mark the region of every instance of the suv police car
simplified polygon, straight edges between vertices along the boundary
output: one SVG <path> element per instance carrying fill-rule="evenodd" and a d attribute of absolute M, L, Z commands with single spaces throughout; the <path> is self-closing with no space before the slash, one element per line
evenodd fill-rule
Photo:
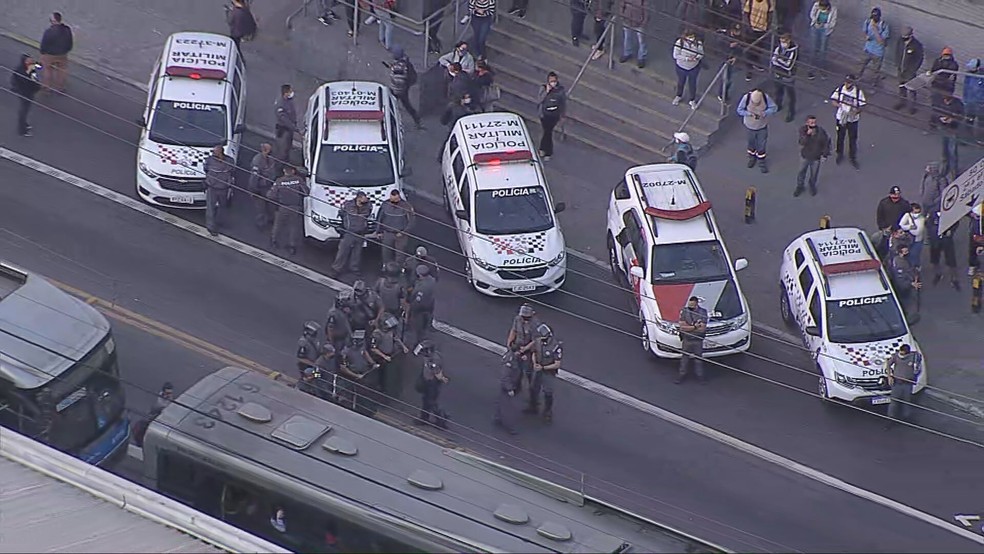
<path fill-rule="evenodd" d="M 340 207 L 358 192 L 367 193 L 375 213 L 394 188 L 402 191 L 402 178 L 410 174 L 404 160 L 403 126 L 396 101 L 386 86 L 370 82 L 348 81 L 328 83 L 319 87 L 311 96 L 305 113 L 307 132 L 304 138 L 304 162 L 309 174 L 310 195 L 305 202 L 305 236 L 320 241 L 340 239 L 338 228 L 341 224 Z"/>
<path fill-rule="evenodd" d="M 465 268 L 467 280 L 480 292 L 494 296 L 530 295 L 551 292 L 561 287 L 566 276 L 565 241 L 555 214 L 564 210 L 564 203 L 554 204 L 539 160 L 531 147 L 531 137 L 521 117 L 510 113 L 483 113 L 463 117 L 456 122 L 444 147 L 442 161 L 445 206 L 454 221 L 460 246 L 466 260 Z"/>
<path fill-rule="evenodd" d="M 710 357 L 746 352 L 750 345 L 751 326 L 748 306 L 734 272 L 747 268 L 747 260 L 740 258 L 732 263 L 707 200 L 693 171 L 685 165 L 668 163 L 631 167 L 613 190 L 608 211 L 608 229 L 607 244 L 610 266 L 617 283 L 631 288 L 638 304 L 644 349 L 661 358 L 679 358 L 681 345 L 678 323 L 681 310 L 691 296 L 697 296 L 709 315 L 705 338 L 704 355 Z"/>
<path fill-rule="evenodd" d="M 180 32 L 168 37 L 162 55 L 155 64 L 149 84 L 148 101 L 140 122 L 142 128 L 137 154 L 136 188 L 140 197 L 151 204 L 177 208 L 205 208 L 204 164 L 214 146 L 223 145 L 228 158 L 236 161 L 244 126 L 245 65 L 231 38 L 216 34 L 195 32 Z"/>
<path fill-rule="evenodd" d="M 780 310 L 785 323 L 799 328 L 804 344 L 814 356 L 819 374 L 819 391 L 821 398 L 842 400 L 858 404 L 889 404 L 890 388 L 884 365 L 886 360 L 907 342 L 913 350 L 922 353 L 910 330 L 889 280 L 866 234 L 857 228 L 838 228 L 811 231 L 794 240 L 784 251 L 780 271 Z M 926 371 L 922 370 L 913 391 L 919 393 L 926 385 Z"/>

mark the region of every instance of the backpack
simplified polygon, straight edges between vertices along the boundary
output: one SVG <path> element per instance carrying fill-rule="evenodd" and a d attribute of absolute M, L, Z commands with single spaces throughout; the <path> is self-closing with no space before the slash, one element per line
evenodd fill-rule
<path fill-rule="evenodd" d="M 545 112 L 553 112 L 558 110 L 561 106 L 561 97 L 557 94 L 552 93 L 547 95 L 543 102 L 543 108 Z"/>
<path fill-rule="evenodd" d="M 683 164 L 689 166 L 692 170 L 696 170 L 697 160 L 693 147 L 688 143 L 678 143 L 677 148 L 674 154 L 673 159 L 675 163 Z"/>
<path fill-rule="evenodd" d="M 412 86 L 417 83 L 418 79 L 418 74 L 415 68 L 412 63 L 409 59 L 405 59 L 404 62 L 406 66 L 406 72 L 407 76 L 408 86 Z"/>

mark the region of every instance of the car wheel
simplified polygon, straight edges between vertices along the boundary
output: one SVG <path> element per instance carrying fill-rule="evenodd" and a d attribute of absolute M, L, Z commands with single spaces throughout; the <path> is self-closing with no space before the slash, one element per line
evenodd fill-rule
<path fill-rule="evenodd" d="M 607 243 L 610 269 L 615 282 L 622 287 L 628 287 L 628 281 L 619 264 L 614 241 L 610 234 L 607 239 Z"/>
<path fill-rule="evenodd" d="M 830 396 L 828 386 L 828 381 L 823 372 L 818 366 L 817 371 L 819 372 L 818 383 L 818 390 L 820 398 L 826 408 L 834 406 L 834 400 Z"/>
<path fill-rule="evenodd" d="M 642 346 L 646 352 L 652 353 L 651 342 L 649 336 L 648 330 L 648 326 L 644 321 L 641 325 L 641 338 Z"/>
<path fill-rule="evenodd" d="M 791 306 L 788 294 L 782 286 L 780 286 L 780 296 L 779 300 L 781 317 L 786 325 L 791 327 L 795 326 L 796 322 L 791 310 Z"/>

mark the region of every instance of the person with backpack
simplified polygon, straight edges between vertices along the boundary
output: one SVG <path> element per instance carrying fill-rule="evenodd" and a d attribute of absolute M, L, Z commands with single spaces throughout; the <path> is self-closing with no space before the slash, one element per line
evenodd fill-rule
<path fill-rule="evenodd" d="M 747 130 L 747 149 L 748 159 L 747 168 L 754 168 L 757 162 L 762 173 L 768 173 L 768 168 L 766 160 L 766 152 L 768 136 L 768 119 L 778 111 L 778 107 L 771 97 L 759 89 L 754 89 L 743 96 L 739 102 L 736 110 Z"/>
<path fill-rule="evenodd" d="M 543 131 L 539 146 L 539 153 L 544 161 L 549 161 L 553 154 L 553 131 L 566 112 L 566 90 L 559 82 L 559 76 L 552 71 L 547 74 L 547 83 L 541 86 L 538 96 L 538 113 Z"/>
<path fill-rule="evenodd" d="M 411 89 L 416 83 L 418 79 L 418 74 L 409 58 L 401 47 L 397 45 L 392 47 L 393 61 L 390 65 L 383 62 L 390 70 L 390 91 L 401 103 L 413 119 L 418 130 L 423 128 L 419 114 L 412 104 L 409 94 Z"/>
<path fill-rule="evenodd" d="M 670 159 L 671 162 L 686 165 L 692 170 L 696 172 L 697 160 L 695 152 L 690 142 L 689 134 L 684 132 L 678 132 L 674 134 L 674 145 L 675 149 L 673 155 Z"/>

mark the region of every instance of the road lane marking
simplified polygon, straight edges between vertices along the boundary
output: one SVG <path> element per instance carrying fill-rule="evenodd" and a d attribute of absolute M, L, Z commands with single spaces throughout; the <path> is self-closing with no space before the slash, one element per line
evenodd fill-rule
<path fill-rule="evenodd" d="M 559 370 L 558 378 L 582 389 L 651 415 L 707 438 L 797 474 L 910 517 L 980 544 L 984 545 L 984 537 L 957 526 L 945 520 L 847 482 L 669 411 L 647 403 L 632 396 L 564 370 Z M 275 255 L 223 235 L 212 237 L 204 227 L 167 213 L 124 195 L 8 149 L 0 146 L 0 157 L 36 171 L 191 233 L 332 289 L 337 292 L 352 289 L 347 284 Z M 505 346 L 440 321 L 434 321 L 434 326 L 438 331 L 498 355 L 505 354 Z"/>

